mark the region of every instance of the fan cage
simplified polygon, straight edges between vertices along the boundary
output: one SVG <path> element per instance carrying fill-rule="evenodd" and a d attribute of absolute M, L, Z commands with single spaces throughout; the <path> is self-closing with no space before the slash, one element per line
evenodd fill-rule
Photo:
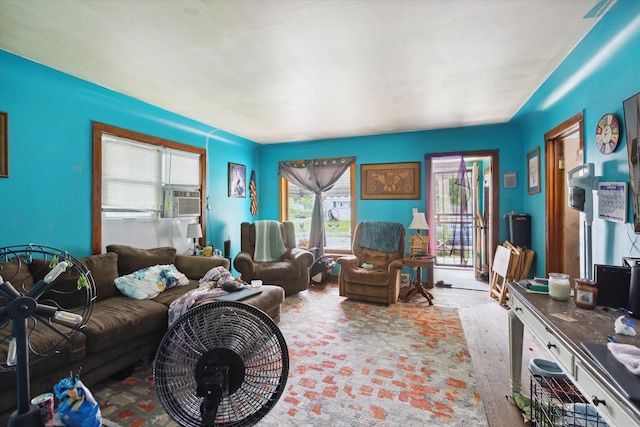
<path fill-rule="evenodd" d="M 55 354 L 59 354 L 78 334 L 85 326 L 92 312 L 96 296 L 95 283 L 90 271 L 84 266 L 82 262 L 65 251 L 42 245 L 29 244 L 11 246 L 0 248 L 0 275 L 3 281 L 8 282 L 22 295 L 26 295 L 33 286 L 48 273 L 56 262 L 66 261 L 72 263 L 69 268 L 50 284 L 49 289 L 36 300 L 38 304 L 51 306 L 64 311 L 79 315 L 83 318 L 80 324 L 70 325 L 35 314 L 27 320 L 27 329 L 29 340 L 29 361 L 32 366 Z M 12 339 L 12 321 L 7 312 L 8 298 L 0 292 L 0 372 L 14 372 L 18 367 L 8 365 L 7 361 L 9 345 Z M 86 285 L 78 288 L 77 279 L 82 276 L 86 279 Z"/>
<path fill-rule="evenodd" d="M 192 309 L 175 322 L 161 341 L 155 360 L 154 373 L 157 392 L 161 402 L 171 417 L 182 426 L 203 426 L 200 409 L 203 398 L 196 396 L 196 379 L 194 375 L 198 361 L 203 354 L 216 349 L 229 349 L 241 357 L 245 366 L 244 381 L 234 393 L 223 397 L 218 408 L 215 425 L 222 426 L 243 426 L 254 425 L 268 413 L 282 395 L 288 375 L 289 366 L 288 351 L 285 339 L 274 321 L 261 310 L 243 303 L 225 301 L 204 304 Z"/>

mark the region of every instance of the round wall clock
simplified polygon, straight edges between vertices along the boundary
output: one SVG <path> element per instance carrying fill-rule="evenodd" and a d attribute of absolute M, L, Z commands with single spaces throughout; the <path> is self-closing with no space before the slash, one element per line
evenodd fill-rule
<path fill-rule="evenodd" d="M 616 149 L 620 135 L 620 128 L 616 116 L 613 114 L 604 114 L 598 123 L 596 130 L 596 145 L 599 151 L 604 154 L 610 154 Z"/>

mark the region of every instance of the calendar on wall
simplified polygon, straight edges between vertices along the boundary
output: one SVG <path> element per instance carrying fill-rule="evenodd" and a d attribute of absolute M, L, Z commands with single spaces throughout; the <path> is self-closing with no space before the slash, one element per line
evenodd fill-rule
<path fill-rule="evenodd" d="M 600 182 L 598 185 L 598 217 L 602 219 L 620 223 L 625 223 L 627 219 L 627 182 Z"/>

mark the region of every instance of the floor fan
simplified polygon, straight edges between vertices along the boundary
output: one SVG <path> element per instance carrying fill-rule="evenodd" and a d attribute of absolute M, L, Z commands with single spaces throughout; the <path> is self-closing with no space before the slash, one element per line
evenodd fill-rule
<path fill-rule="evenodd" d="M 10 416 L 8 427 L 35 427 L 44 426 L 38 406 L 31 404 L 30 379 L 30 366 L 56 355 L 60 354 L 86 324 L 92 311 L 96 295 L 95 283 L 90 271 L 78 260 L 64 251 L 40 245 L 31 244 L 0 248 L 0 372 L 16 372 L 17 410 Z M 31 336 L 48 337 L 39 341 Z"/>
<path fill-rule="evenodd" d="M 268 413 L 281 397 L 288 377 L 289 359 L 286 341 L 274 321 L 262 311 L 252 306 L 238 302 L 225 301 L 204 304 L 191 309 L 171 326 L 163 338 L 157 352 L 154 364 L 155 385 L 160 401 L 167 412 L 176 422 L 185 427 L 240 426 L 254 425 Z"/>

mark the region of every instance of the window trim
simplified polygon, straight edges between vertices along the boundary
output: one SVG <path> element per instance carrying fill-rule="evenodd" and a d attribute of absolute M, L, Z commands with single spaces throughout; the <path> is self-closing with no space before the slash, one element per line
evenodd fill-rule
<path fill-rule="evenodd" d="M 92 125 L 93 130 L 92 141 L 92 172 L 93 176 L 92 181 L 92 254 L 101 254 L 102 246 L 102 135 L 107 134 L 161 147 L 198 154 L 200 158 L 200 173 L 201 205 L 199 221 L 202 227 L 203 236 L 206 236 L 205 206 L 206 202 L 206 149 L 192 146 L 137 132 L 94 121 Z"/>
<path fill-rule="evenodd" d="M 350 198 L 351 202 L 350 217 L 350 228 L 351 238 L 354 235 L 356 223 L 356 212 L 357 206 L 356 202 L 357 170 L 356 162 L 354 162 L 349 166 L 350 182 Z M 288 186 L 289 182 L 284 177 L 278 176 L 279 182 L 278 188 L 279 198 L 279 221 L 281 222 L 289 220 L 288 215 Z M 325 248 L 325 255 L 336 255 L 351 254 L 351 248 L 347 249 Z"/>

